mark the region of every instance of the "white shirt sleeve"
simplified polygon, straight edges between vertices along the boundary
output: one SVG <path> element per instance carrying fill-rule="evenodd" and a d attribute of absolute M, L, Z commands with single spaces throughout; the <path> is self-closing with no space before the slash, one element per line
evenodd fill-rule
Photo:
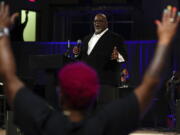
<path fill-rule="evenodd" d="M 121 54 L 119 53 L 118 52 L 118 57 L 117 62 L 120 62 L 118 63 L 123 62 L 125 61 L 125 60 Z"/>

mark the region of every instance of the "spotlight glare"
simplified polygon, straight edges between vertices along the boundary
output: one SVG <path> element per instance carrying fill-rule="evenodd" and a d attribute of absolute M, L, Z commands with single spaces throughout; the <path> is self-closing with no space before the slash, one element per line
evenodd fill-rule
<path fill-rule="evenodd" d="M 30 2 L 36 2 L 36 0 L 27 0 Z"/>

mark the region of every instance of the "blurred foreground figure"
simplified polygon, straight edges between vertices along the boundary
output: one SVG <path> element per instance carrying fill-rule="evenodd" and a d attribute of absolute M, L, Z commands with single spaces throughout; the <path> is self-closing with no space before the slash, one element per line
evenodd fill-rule
<path fill-rule="evenodd" d="M 33 94 L 17 76 L 16 73 L 16 67 L 13 55 L 11 51 L 8 29 L 13 22 L 17 14 L 9 15 L 9 10 L 8 6 L 1 2 L 0 7 L 0 27 L 1 31 L 0 38 L 0 76 L 2 77 L 5 88 L 5 91 L 8 101 L 14 112 L 14 121 L 26 135 L 121 135 L 127 134 L 136 128 L 138 121 L 148 108 L 150 104 L 157 86 L 158 86 L 162 73 L 163 69 L 165 65 L 172 39 L 176 31 L 180 18 L 176 13 L 176 8 L 166 9 L 164 13 L 161 21 L 156 21 L 157 25 L 157 31 L 159 39 L 155 55 L 153 60 L 145 74 L 141 84 L 131 95 L 120 100 L 115 101 L 105 106 L 104 109 L 96 113 L 96 115 L 91 115 L 91 108 L 98 93 L 99 87 L 99 81 L 95 71 L 90 67 L 82 63 L 76 63 L 65 66 L 58 74 L 60 89 L 59 95 L 60 97 L 60 104 L 62 111 L 53 110 L 45 101 Z"/>
<path fill-rule="evenodd" d="M 19 15 L 14 21 L 14 23 L 12 27 L 10 33 L 11 33 L 11 37 L 10 35 L 11 38 L 11 41 L 19 42 L 23 42 L 24 41 L 24 37 L 23 36 L 24 30 L 28 22 L 28 15 L 29 11 L 26 11 L 25 14 L 25 20 L 22 24 L 21 21 L 21 19 Z"/>

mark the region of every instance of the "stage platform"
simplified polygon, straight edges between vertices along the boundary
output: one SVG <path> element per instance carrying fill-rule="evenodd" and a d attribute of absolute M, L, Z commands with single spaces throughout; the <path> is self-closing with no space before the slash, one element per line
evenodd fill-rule
<path fill-rule="evenodd" d="M 167 132 L 152 130 L 138 130 L 134 132 L 129 134 L 130 135 L 180 135 L 180 133 L 172 132 Z M 6 132 L 6 130 L 0 129 L 0 135 L 7 135 Z"/>
<path fill-rule="evenodd" d="M 180 135 L 180 133 L 175 132 L 171 132 L 167 131 L 168 132 L 163 131 L 149 130 L 138 130 L 134 132 L 129 134 L 130 135 Z"/>

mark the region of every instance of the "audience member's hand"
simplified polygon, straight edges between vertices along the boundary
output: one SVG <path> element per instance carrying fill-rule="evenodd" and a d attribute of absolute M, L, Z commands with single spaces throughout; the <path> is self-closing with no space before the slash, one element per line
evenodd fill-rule
<path fill-rule="evenodd" d="M 119 53 L 116 46 L 115 46 L 112 53 L 111 58 L 111 60 L 118 60 L 118 57 Z"/>
<path fill-rule="evenodd" d="M 7 4 L 6 6 L 4 2 L 0 2 L 0 28 L 9 27 L 13 24 L 16 17 L 20 15 L 17 13 L 15 13 L 10 16 L 9 10 L 9 6 Z"/>
<path fill-rule="evenodd" d="M 75 55 L 79 55 L 80 51 L 80 48 L 76 46 L 73 48 L 73 54 Z"/>
<path fill-rule="evenodd" d="M 162 20 L 161 21 L 157 20 L 156 21 L 157 28 L 157 32 L 159 40 L 159 43 L 162 45 L 166 45 L 170 44 L 170 43 L 176 32 L 178 24 L 179 24 L 180 20 L 180 14 L 179 12 L 177 16 L 177 8 L 175 7 L 168 6 L 164 11 L 162 16 Z"/>

